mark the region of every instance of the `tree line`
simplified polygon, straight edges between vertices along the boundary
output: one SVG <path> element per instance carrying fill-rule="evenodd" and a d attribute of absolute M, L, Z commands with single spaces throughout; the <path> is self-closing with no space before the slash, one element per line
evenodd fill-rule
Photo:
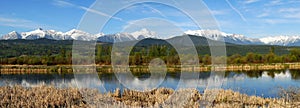
<path fill-rule="evenodd" d="M 3 65 L 17 65 L 15 64 L 22 65 L 72 65 L 72 50 L 69 48 L 60 48 L 59 51 L 55 51 L 58 53 L 52 53 L 50 48 L 44 55 L 23 55 L 16 57 L 0 57 L 0 63 Z M 129 65 L 147 65 L 152 59 L 157 58 L 164 60 L 167 65 L 180 65 L 180 57 L 177 52 L 173 47 L 162 45 L 153 45 L 145 47 L 134 47 L 131 51 L 129 58 Z M 249 52 L 245 55 L 238 54 L 238 53 L 227 56 L 227 64 L 238 64 L 261 63 L 283 63 L 300 62 L 300 48 L 293 48 L 289 49 L 289 53 L 281 55 L 275 54 L 275 48 L 271 47 L 268 53 L 264 54 L 260 54 L 255 52 Z M 95 52 L 95 63 L 101 65 L 111 65 L 111 57 L 112 45 L 97 45 Z M 211 64 L 212 58 L 209 54 L 198 54 L 199 64 L 207 65 Z M 218 57 L 214 59 L 223 59 L 226 57 Z M 82 60 L 84 63 L 84 58 L 77 58 Z M 190 55 L 187 54 L 183 56 L 189 57 Z"/>

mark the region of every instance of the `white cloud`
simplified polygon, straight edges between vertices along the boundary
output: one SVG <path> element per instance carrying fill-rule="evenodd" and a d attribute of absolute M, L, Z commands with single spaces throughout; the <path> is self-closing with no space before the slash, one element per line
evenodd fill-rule
<path fill-rule="evenodd" d="M 214 15 L 225 15 L 229 13 L 223 10 L 211 10 L 210 12 Z"/>
<path fill-rule="evenodd" d="M 256 16 L 259 18 L 265 17 L 269 16 L 269 13 L 265 12 L 263 13 L 262 13 Z"/>
<path fill-rule="evenodd" d="M 76 6 L 74 4 L 64 1 L 60 0 L 54 0 L 53 5 L 54 5 L 62 7 L 69 7 Z"/>
<path fill-rule="evenodd" d="M 284 19 L 264 19 L 265 22 L 271 24 L 277 24 L 290 23 L 300 23 L 300 20 L 296 20 Z"/>
<path fill-rule="evenodd" d="M 272 0 L 270 3 L 270 5 L 278 5 L 282 4 L 281 0 Z"/>
<path fill-rule="evenodd" d="M 288 8 L 281 8 L 278 10 L 278 14 L 282 14 L 280 15 L 284 18 L 299 19 L 300 17 L 300 8 L 296 7 L 298 8 L 292 7 Z"/>
<path fill-rule="evenodd" d="M 91 9 L 83 6 L 75 5 L 77 4 L 72 4 L 72 3 L 61 0 L 54 0 L 53 4 L 57 6 L 64 7 L 73 7 L 86 11 L 90 12 L 103 16 L 115 19 L 116 20 L 123 21 L 121 18 L 115 17 L 112 16 L 103 12 L 97 10 Z"/>
<path fill-rule="evenodd" d="M 255 6 L 255 8 L 251 7 L 249 9 L 251 10 L 248 12 L 252 14 L 248 14 L 249 16 L 252 15 L 256 17 L 257 18 L 250 17 L 248 21 L 255 22 L 253 21 L 258 22 L 261 24 L 287 24 L 291 23 L 291 24 L 300 22 L 300 8 L 298 7 L 293 6 L 295 5 L 290 4 L 291 2 L 287 3 L 280 0 L 277 0 L 273 1 L 266 1 L 266 3 L 264 4 Z M 276 5 L 281 5 L 279 6 L 274 6 Z M 294 3 L 296 3 L 297 2 L 292 2 Z"/>
<path fill-rule="evenodd" d="M 260 1 L 258 0 L 245 0 L 244 3 L 245 4 L 249 4 L 254 3 Z"/>
<path fill-rule="evenodd" d="M 281 19 L 265 19 L 264 21 L 267 23 L 272 24 L 285 23 L 288 21 Z"/>
<path fill-rule="evenodd" d="M 151 31 L 155 31 L 158 36 L 158 37 L 163 39 L 168 38 L 172 36 L 175 36 L 179 34 L 183 34 L 183 32 L 179 26 L 174 22 L 171 22 L 163 19 L 155 18 L 146 18 L 144 19 L 138 20 L 134 20 L 127 22 L 127 25 L 123 26 L 123 32 L 131 32 L 139 30 L 143 28 L 145 28 Z M 189 25 L 188 23 L 186 26 Z"/>
<path fill-rule="evenodd" d="M 156 21 L 157 18 L 152 19 L 150 18 L 148 19 L 147 19 L 143 21 L 143 19 L 141 20 L 135 20 L 129 21 L 128 20 L 127 25 L 123 26 L 123 29 L 126 29 L 133 26 L 141 27 L 142 28 L 151 27 L 155 28 L 154 27 L 159 29 L 175 27 L 175 26 L 182 29 L 185 28 L 199 28 L 195 23 L 191 22 L 175 22 L 169 21 L 171 22 L 160 21 Z"/>
<path fill-rule="evenodd" d="M 290 13 L 299 12 L 300 10 L 300 8 L 293 8 L 289 7 L 291 8 L 281 8 L 277 11 L 280 12 L 285 13 L 286 12 Z"/>
<path fill-rule="evenodd" d="M 0 22 L 13 23 L 20 22 L 27 23 L 25 22 L 30 22 L 32 21 L 21 19 L 16 19 L 8 18 L 0 17 Z"/>
<path fill-rule="evenodd" d="M 280 0 L 270 0 L 270 2 L 265 5 L 268 6 L 275 6 L 284 4 L 285 3 Z"/>
<path fill-rule="evenodd" d="M 283 17 L 288 18 L 300 19 L 300 12 L 292 14 L 288 14 Z"/>
<path fill-rule="evenodd" d="M 265 6 L 275 6 L 282 5 L 291 4 L 295 4 L 300 3 L 300 1 L 298 0 L 268 0 L 270 1 L 266 3 Z"/>
<path fill-rule="evenodd" d="M 191 22 L 180 22 L 175 24 L 178 26 L 184 28 L 197 28 L 197 25 Z"/>
<path fill-rule="evenodd" d="M 80 6 L 77 7 L 79 8 L 86 11 L 94 13 L 100 15 L 107 17 L 109 17 L 120 21 L 124 21 L 120 18 L 111 16 L 107 14 L 97 10 L 91 9 L 86 7 Z"/>
<path fill-rule="evenodd" d="M 152 7 L 148 5 L 144 4 L 143 6 L 144 6 L 152 10 L 153 13 L 157 13 L 157 14 L 161 15 L 161 16 L 166 18 L 166 16 L 159 10 Z"/>
<path fill-rule="evenodd" d="M 40 28 L 38 27 L 52 29 L 56 28 L 57 30 L 57 27 L 51 26 L 45 24 L 41 24 L 30 20 L 24 19 L 15 18 L 7 17 L 1 17 L 0 15 L 0 25 L 5 26 L 17 28 L 22 28 L 31 29 Z"/>
<path fill-rule="evenodd" d="M 225 0 L 230 7 L 240 16 L 243 21 L 247 22 L 247 21 L 241 12 L 237 9 L 227 0 Z"/>

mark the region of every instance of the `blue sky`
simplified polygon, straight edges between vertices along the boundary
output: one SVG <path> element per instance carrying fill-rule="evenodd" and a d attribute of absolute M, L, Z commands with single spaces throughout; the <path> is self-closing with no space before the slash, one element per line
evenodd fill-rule
<path fill-rule="evenodd" d="M 300 0 L 203 0 L 219 24 L 221 30 L 228 33 L 232 33 L 243 34 L 248 37 L 256 37 L 256 38 L 268 36 L 287 35 L 291 36 L 294 35 L 300 35 Z M 86 11 L 92 11 L 87 8 L 96 1 L 93 0 L 2 0 L 0 6 L 0 35 L 8 33 L 14 30 L 20 32 L 33 30 L 40 27 L 46 29 L 52 29 L 65 32 L 74 28 L 76 28 L 82 17 Z M 151 18 L 155 17 L 172 21 L 177 23 L 179 28 L 182 30 L 194 30 L 199 28 L 194 26 L 188 18 L 175 11 L 177 10 L 164 5 L 149 3 L 148 4 L 133 6 L 126 9 L 116 14 L 114 17 L 102 31 L 106 34 L 118 32 L 136 24 L 141 24 L 137 26 L 148 25 L 150 20 L 141 21 L 140 19 L 151 17 Z M 163 30 L 171 25 L 170 23 L 164 23 L 163 22 L 156 25 L 156 29 L 153 27 L 154 30 Z M 95 11 L 104 16 L 108 16 L 100 10 Z"/>

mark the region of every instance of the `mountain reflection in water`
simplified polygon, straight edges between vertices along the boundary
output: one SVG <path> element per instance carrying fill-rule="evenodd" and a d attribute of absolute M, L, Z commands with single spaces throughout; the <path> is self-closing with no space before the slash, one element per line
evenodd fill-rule
<path fill-rule="evenodd" d="M 224 78 L 221 88 L 225 89 L 229 89 L 250 95 L 254 95 L 266 97 L 278 97 L 278 93 L 279 87 L 285 88 L 292 87 L 300 87 L 300 75 L 298 70 L 283 70 L 281 71 L 261 71 L 239 72 L 226 72 Z M 102 86 L 105 87 L 98 90 L 102 92 L 112 91 L 116 88 L 124 88 L 115 76 L 114 74 L 99 74 L 100 80 L 93 77 L 87 77 L 90 75 L 81 75 L 84 77 L 77 78 L 75 79 L 73 74 L 19 74 L 4 74 L 0 76 L 0 86 L 9 85 L 21 85 L 27 87 L 32 87 L 45 84 L 54 86 L 59 87 L 69 87 L 86 86 L 87 82 L 93 88 Z M 207 87 L 208 81 L 215 78 L 210 78 L 210 72 L 204 72 L 200 73 L 199 79 L 195 78 L 184 77 L 180 78 L 181 74 L 180 71 L 176 73 L 167 73 L 166 77 L 162 83 L 159 87 L 165 87 L 170 88 L 177 89 L 177 87 L 182 88 L 194 88 L 196 84 L 198 89 L 201 93 Z M 136 80 L 131 80 L 133 84 L 137 84 L 146 88 L 150 85 L 138 84 L 138 78 L 141 80 L 149 78 L 150 74 L 139 74 L 136 76 Z M 187 74 L 194 74 L 192 73 L 184 73 Z M 180 79 L 183 82 L 179 83 Z M 214 76 L 217 77 L 223 77 L 221 76 Z M 152 79 L 155 80 L 160 80 L 158 79 Z"/>

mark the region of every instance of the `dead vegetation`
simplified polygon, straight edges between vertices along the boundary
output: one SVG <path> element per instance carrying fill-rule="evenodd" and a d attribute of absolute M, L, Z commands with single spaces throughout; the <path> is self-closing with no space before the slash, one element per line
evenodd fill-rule
<path fill-rule="evenodd" d="M 99 93 L 97 90 L 87 89 L 65 88 L 57 88 L 50 86 L 44 86 L 28 88 L 17 86 L 9 87 L 11 86 L 0 87 L 0 107 L 18 108 L 22 107 L 64 107 L 68 108 L 81 107 L 102 107 L 106 108 L 117 107 L 127 107 L 129 108 L 134 107 L 175 108 L 173 107 L 198 108 L 199 106 L 203 107 L 216 108 L 261 108 L 293 108 L 299 106 L 300 98 L 300 89 L 293 89 L 285 90 L 282 92 L 282 97 L 277 99 L 273 98 L 264 98 L 256 96 L 250 96 L 229 90 L 210 90 L 204 91 L 205 95 L 201 93 L 194 89 L 183 89 L 175 91 L 171 89 L 165 88 L 161 88 L 145 92 L 139 92 L 126 89 L 124 90 L 117 89 L 113 92 L 109 92 L 104 94 Z"/>
<path fill-rule="evenodd" d="M 38 108 L 47 107 L 82 107 L 87 106 L 84 102 L 82 96 L 78 90 L 76 89 L 68 88 L 70 89 L 56 89 L 55 87 L 49 86 L 48 87 L 44 86 L 31 88 L 26 88 L 19 86 L 9 87 L 11 86 L 6 86 L 4 87 L 0 87 L 0 99 L 1 97 L 0 103 L 0 107 L 3 108 L 27 108 L 34 107 Z"/>

